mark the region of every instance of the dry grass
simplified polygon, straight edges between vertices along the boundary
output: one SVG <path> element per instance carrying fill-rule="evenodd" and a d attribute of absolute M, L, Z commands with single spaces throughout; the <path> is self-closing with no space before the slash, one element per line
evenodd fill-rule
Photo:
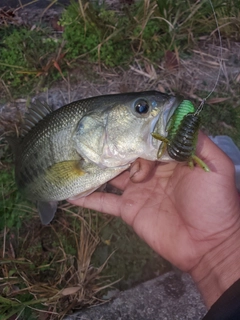
<path fill-rule="evenodd" d="M 80 208 L 75 214 L 69 204 L 61 207 L 61 209 L 67 216 L 63 216 L 54 224 L 39 230 L 39 221 L 32 217 L 32 222 L 25 226 L 28 229 L 16 239 L 14 234 L 9 230 L 5 229 L 2 235 L 3 241 L 3 246 L 1 251 L 0 276 L 0 308 L 1 320 L 5 319 L 9 319 L 11 315 L 16 315 L 25 314 L 30 310 L 45 314 L 44 319 L 61 319 L 66 314 L 70 312 L 74 309 L 103 302 L 98 295 L 100 291 L 111 285 L 106 279 L 101 279 L 101 273 L 107 262 L 97 268 L 91 265 L 91 258 L 98 244 L 99 240 L 98 231 L 94 232 L 91 220 L 91 215 L 85 211 L 83 215 Z M 74 239 L 72 246 L 76 248 L 76 255 L 66 252 L 66 245 L 63 234 L 67 237 Z M 15 251 L 14 241 L 22 242 Z"/>

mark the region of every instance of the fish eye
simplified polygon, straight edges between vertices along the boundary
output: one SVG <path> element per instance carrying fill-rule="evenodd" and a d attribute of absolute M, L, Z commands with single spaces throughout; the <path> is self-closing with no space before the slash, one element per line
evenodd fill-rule
<path fill-rule="evenodd" d="M 135 111 L 140 114 L 145 114 L 149 111 L 149 107 L 150 109 L 148 102 L 146 100 L 140 99 L 142 100 L 138 100 L 135 105 Z"/>

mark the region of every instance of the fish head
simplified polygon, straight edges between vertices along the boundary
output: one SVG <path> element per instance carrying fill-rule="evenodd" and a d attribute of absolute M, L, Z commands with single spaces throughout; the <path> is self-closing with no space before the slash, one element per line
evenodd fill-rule
<path fill-rule="evenodd" d="M 105 104 L 85 115 L 77 125 L 75 139 L 77 152 L 84 158 L 99 165 L 101 168 L 122 166 L 132 162 L 139 157 L 150 160 L 157 160 L 157 152 L 161 142 L 153 138 L 151 133 L 156 132 L 164 136 L 167 123 L 174 111 L 180 103 L 179 98 L 155 91 L 148 91 L 150 92 L 129 93 L 122 95 L 112 95 L 110 99 Z"/>

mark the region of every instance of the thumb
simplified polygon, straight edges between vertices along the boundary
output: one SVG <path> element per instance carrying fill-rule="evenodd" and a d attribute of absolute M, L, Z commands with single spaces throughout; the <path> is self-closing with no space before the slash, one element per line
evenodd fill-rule
<path fill-rule="evenodd" d="M 214 171 L 224 175 L 234 175 L 235 170 L 234 165 L 232 161 L 214 142 L 204 134 L 201 132 L 199 132 L 197 148 L 196 152 L 197 156 L 203 160 L 209 167 L 211 171 Z"/>

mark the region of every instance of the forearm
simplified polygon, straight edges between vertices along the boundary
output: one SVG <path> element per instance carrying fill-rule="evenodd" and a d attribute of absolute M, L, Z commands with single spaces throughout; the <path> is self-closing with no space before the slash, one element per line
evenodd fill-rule
<path fill-rule="evenodd" d="M 191 275 L 193 279 L 197 285 L 203 297 L 207 307 L 210 308 L 225 291 L 235 282 L 240 278 L 240 230 L 238 229 L 227 239 L 218 246 L 204 256 L 196 267 L 192 270 Z"/>

